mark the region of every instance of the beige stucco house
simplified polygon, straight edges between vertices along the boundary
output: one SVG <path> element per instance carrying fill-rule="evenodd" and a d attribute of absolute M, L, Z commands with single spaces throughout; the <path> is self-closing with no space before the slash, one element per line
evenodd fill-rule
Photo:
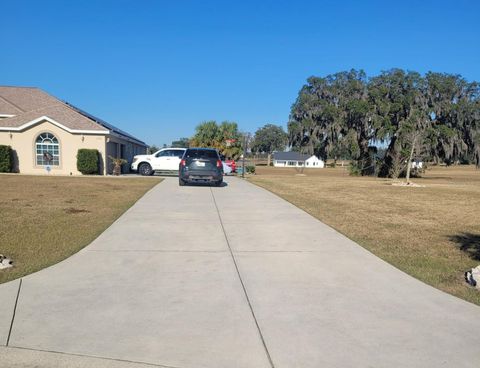
<path fill-rule="evenodd" d="M 124 165 L 127 170 L 132 160 L 134 155 L 146 153 L 147 147 L 145 143 L 100 119 L 93 116 L 68 103 L 62 101 L 37 88 L 0 86 L 0 145 L 10 145 L 14 151 L 15 168 L 17 172 L 28 174 L 70 175 L 82 175 L 77 170 L 76 166 L 78 149 L 83 148 L 97 149 L 101 156 L 100 170 L 104 175 L 112 172 L 112 167 L 109 156 L 117 157 L 126 159 L 129 164 Z"/>

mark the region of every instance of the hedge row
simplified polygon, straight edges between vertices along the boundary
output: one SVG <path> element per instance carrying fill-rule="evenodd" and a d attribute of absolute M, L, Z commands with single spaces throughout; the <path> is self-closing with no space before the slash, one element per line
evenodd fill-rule
<path fill-rule="evenodd" d="M 13 168 L 13 150 L 12 150 L 11 146 L 4 145 L 0 145 L 0 172 L 12 172 Z"/>

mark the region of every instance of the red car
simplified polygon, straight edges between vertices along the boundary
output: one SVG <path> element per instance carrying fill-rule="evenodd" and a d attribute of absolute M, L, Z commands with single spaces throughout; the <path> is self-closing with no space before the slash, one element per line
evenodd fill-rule
<path fill-rule="evenodd" d="M 227 160 L 226 159 L 225 164 L 228 166 L 232 169 L 232 173 L 235 172 L 236 172 L 236 164 L 234 160 Z"/>

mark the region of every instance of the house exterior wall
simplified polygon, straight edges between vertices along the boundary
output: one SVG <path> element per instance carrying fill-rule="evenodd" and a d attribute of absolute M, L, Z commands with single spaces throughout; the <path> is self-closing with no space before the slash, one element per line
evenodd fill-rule
<path fill-rule="evenodd" d="M 421 169 L 423 168 L 423 162 L 421 161 L 412 161 L 411 166 L 412 168 L 416 168 Z"/>
<path fill-rule="evenodd" d="M 107 168 L 107 173 L 110 174 L 113 172 L 113 166 L 111 162 L 110 156 L 117 158 L 122 158 L 128 161 L 122 167 L 122 172 L 125 173 L 130 171 L 130 166 L 133 161 L 133 157 L 136 155 L 145 154 L 147 153 L 147 147 L 143 146 L 119 136 L 113 135 L 108 135 L 107 138 L 106 148 Z"/>
<path fill-rule="evenodd" d="M 45 121 L 20 132 L 16 132 L 0 131 L 0 144 L 5 145 L 10 145 L 15 152 L 15 162 L 18 172 L 25 174 L 46 175 L 82 175 L 77 170 L 76 165 L 78 148 L 96 149 L 100 152 L 101 158 L 101 171 L 104 171 L 106 148 L 106 139 L 105 135 L 83 134 L 72 134 L 54 125 L 47 121 Z M 60 162 L 59 166 L 50 165 L 51 169 L 50 174 L 46 171 L 45 167 L 36 165 L 36 160 L 35 143 L 38 136 L 43 133 L 51 133 L 57 138 L 59 142 Z"/>
<path fill-rule="evenodd" d="M 315 156 L 312 156 L 308 159 L 305 162 L 306 168 L 324 168 L 324 161 L 319 159 L 314 155 Z"/>
<path fill-rule="evenodd" d="M 301 167 L 305 165 L 306 168 L 322 168 L 324 167 L 324 163 L 321 159 L 320 161 L 315 155 L 304 161 L 292 160 L 274 160 L 273 163 L 274 167 Z"/>
<path fill-rule="evenodd" d="M 291 160 L 274 160 L 273 164 L 275 168 L 276 167 L 302 167 L 303 165 L 303 161 Z"/>

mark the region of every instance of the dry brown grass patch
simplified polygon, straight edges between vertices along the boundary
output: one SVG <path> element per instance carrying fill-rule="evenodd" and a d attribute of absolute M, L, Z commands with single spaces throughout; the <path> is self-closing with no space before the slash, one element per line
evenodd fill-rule
<path fill-rule="evenodd" d="M 0 282 L 5 282 L 36 271 L 65 259 L 90 243 L 114 221 L 131 206 L 148 190 L 161 181 L 157 178 L 63 177 L 48 177 L 9 175 L 0 175 L 0 252 L 14 260 L 14 267 L 0 272 Z"/>
<path fill-rule="evenodd" d="M 464 271 L 479 264 L 480 260 L 480 171 L 471 166 L 437 167 L 428 170 L 424 178 L 414 179 L 419 187 L 392 186 L 392 180 L 366 177 L 350 177 L 345 168 L 305 169 L 305 177 L 297 176 L 295 169 L 281 168 L 257 167 L 257 174 L 249 180 L 281 196 L 336 229 L 395 266 L 429 284 L 459 297 L 480 305 L 480 293 L 466 285 L 463 280 Z"/>

